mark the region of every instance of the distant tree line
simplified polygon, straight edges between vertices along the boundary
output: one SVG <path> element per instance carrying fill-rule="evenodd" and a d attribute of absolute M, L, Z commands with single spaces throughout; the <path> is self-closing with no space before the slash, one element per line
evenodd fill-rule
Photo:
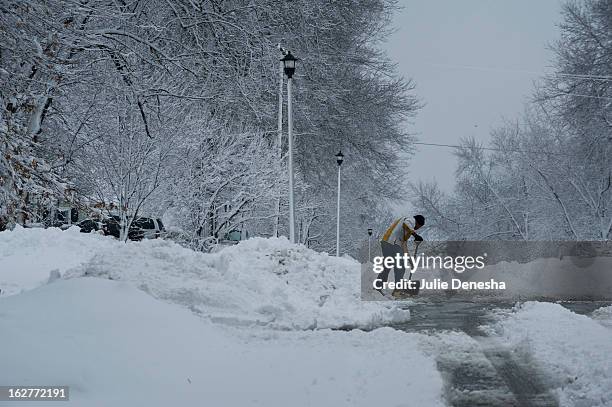
<path fill-rule="evenodd" d="M 429 236 L 443 239 L 558 240 L 612 240 L 612 3 L 606 0 L 568 2 L 563 7 L 560 39 L 552 45 L 556 58 L 554 72 L 541 80 L 535 88 L 533 101 L 526 106 L 524 116 L 493 131 L 491 145 L 484 147 L 472 139 L 464 139 L 458 152 L 457 184 L 452 194 L 445 194 L 433 183 L 419 183 L 415 185 L 414 206 L 429 219 Z"/>

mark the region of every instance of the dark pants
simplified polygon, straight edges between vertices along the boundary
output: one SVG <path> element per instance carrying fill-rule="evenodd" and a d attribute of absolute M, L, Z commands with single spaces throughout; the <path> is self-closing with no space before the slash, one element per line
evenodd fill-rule
<path fill-rule="evenodd" d="M 403 256 L 404 253 L 402 247 L 399 245 L 389 243 L 385 241 L 381 241 L 381 249 L 383 257 L 391 257 L 395 258 L 396 254 Z M 394 267 L 394 273 L 395 281 L 398 282 L 404 277 L 405 271 L 404 267 Z M 385 268 L 378 276 L 383 282 L 387 281 L 391 268 Z"/>

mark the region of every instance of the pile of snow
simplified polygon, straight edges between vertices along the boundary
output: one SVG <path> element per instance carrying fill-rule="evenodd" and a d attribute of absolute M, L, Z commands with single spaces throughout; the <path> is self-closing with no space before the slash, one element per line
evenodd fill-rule
<path fill-rule="evenodd" d="M 568 256 L 561 258 L 540 258 L 524 264 L 516 262 L 503 262 L 485 267 L 473 281 L 486 281 L 493 279 L 506 282 L 506 289 L 501 295 L 525 298 L 549 298 L 573 300 L 578 299 L 612 299 L 612 276 L 609 272 L 612 267 L 612 257 L 600 256 L 589 259 L 584 259 Z"/>
<path fill-rule="evenodd" d="M 563 406 L 585 407 L 612 406 L 612 343 L 610 331 L 587 316 L 576 314 L 558 304 L 537 302 L 528 302 L 516 307 L 514 312 L 502 316 L 498 322 L 489 327 L 490 333 L 501 336 L 506 344 L 526 353 L 532 357 L 552 381 L 551 385 L 556 391 Z"/>
<path fill-rule="evenodd" d="M 292 244 L 286 238 L 273 239 L 254 238 L 226 248 L 218 253 L 202 254 L 163 240 L 144 241 L 138 244 L 120 245 L 98 253 L 87 262 L 67 273 L 67 277 L 90 276 L 129 281 L 157 298 L 181 304 L 214 321 L 237 325 L 261 325 L 281 329 L 308 329 L 354 327 L 372 328 L 386 323 L 404 321 L 409 318 L 409 311 L 386 305 L 368 303 L 360 300 L 359 264 L 355 260 L 334 257 Z"/>
<path fill-rule="evenodd" d="M 113 248 L 118 242 L 110 238 L 94 234 L 82 234 L 76 226 L 64 231 L 57 228 L 44 229 L 40 228 L 24 228 L 17 225 L 14 230 L 0 232 L 0 288 L 2 295 L 10 295 L 34 288 L 44 283 L 49 279 L 51 272 L 63 274 L 66 270 L 76 267 L 91 258 L 95 253 L 107 248 Z"/>
<path fill-rule="evenodd" d="M 502 299 L 540 299 L 545 298 L 557 300 L 612 300 L 612 273 L 608 272 L 612 269 L 612 256 L 601 256 L 586 260 L 569 256 L 561 258 L 539 258 L 526 263 L 503 261 L 495 264 L 487 265 L 481 270 L 473 269 L 458 273 L 447 270 L 422 268 L 417 270 L 412 278 L 416 280 L 424 279 L 430 281 L 437 279 L 446 282 L 451 286 L 451 279 L 458 279 L 465 282 L 488 282 L 492 279 L 499 283 L 504 282 L 505 289 L 472 291 L 461 290 L 455 293 L 461 295 L 493 296 Z M 443 294 L 445 289 L 421 291 L 425 295 L 431 294 L 438 295 Z M 369 272 L 366 276 L 371 283 L 375 277 L 370 264 Z"/>
<path fill-rule="evenodd" d="M 596 310 L 591 314 L 591 318 L 598 322 L 605 327 L 612 328 L 612 306 L 608 306 L 606 307 L 602 307 Z"/>
<path fill-rule="evenodd" d="M 70 387 L 70 405 L 87 406 L 178 406 L 201 405 L 226 406 L 353 406 L 394 405 L 439 406 L 442 381 L 435 368 L 435 362 L 413 346 L 420 336 L 382 328 L 371 332 L 355 331 L 349 332 L 325 330 L 289 332 L 269 331 L 267 337 L 253 338 L 247 343 L 177 305 L 156 300 L 128 283 L 92 278 L 79 278 L 70 280 L 60 280 L 22 294 L 0 298 L 0 329 L 2 333 L 0 383 L 24 385 L 66 385 Z M 158 242 L 150 246 L 176 251 Z M 232 260 L 225 257 L 213 257 L 219 262 Z"/>
<path fill-rule="evenodd" d="M 162 239 L 123 243 L 108 237 L 54 229 L 19 229 L 0 233 L 0 261 L 8 272 L 0 272 L 0 289 L 9 293 L 15 293 L 45 283 L 52 270 L 57 270 L 66 278 L 88 276 L 127 281 L 158 298 L 183 305 L 195 312 L 216 321 L 236 325 L 260 325 L 280 329 L 307 329 L 360 327 L 370 329 L 387 323 L 407 321 L 410 311 L 399 309 L 396 305 L 366 302 L 360 300 L 360 264 L 351 259 L 334 257 L 292 244 L 285 238 L 271 239 L 254 238 L 212 254 L 196 252 Z"/>

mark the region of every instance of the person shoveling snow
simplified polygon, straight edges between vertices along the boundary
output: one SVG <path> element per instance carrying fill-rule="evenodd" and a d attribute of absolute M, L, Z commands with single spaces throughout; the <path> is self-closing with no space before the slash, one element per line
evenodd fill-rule
<path fill-rule="evenodd" d="M 386 231 L 381 240 L 381 249 L 383 257 L 390 257 L 403 256 L 404 254 L 411 255 L 408 246 L 408 242 L 411 236 L 415 244 L 414 256 L 419 243 L 423 241 L 422 237 L 415 232 L 425 224 L 425 218 L 421 215 L 414 215 L 414 226 L 411 226 L 408 217 L 403 217 L 394 221 Z M 400 298 L 406 294 L 414 294 L 418 293 L 419 287 L 413 290 L 404 290 L 394 289 L 391 295 L 395 298 Z M 404 277 L 406 269 L 396 264 L 394 270 L 395 281 L 399 283 Z M 378 278 L 385 282 L 387 281 L 391 268 L 385 266 Z"/>

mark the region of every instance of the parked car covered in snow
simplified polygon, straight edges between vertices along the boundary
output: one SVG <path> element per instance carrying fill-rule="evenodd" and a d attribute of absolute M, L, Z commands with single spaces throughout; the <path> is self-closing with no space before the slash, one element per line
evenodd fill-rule
<path fill-rule="evenodd" d="M 159 238 L 165 230 L 163 223 L 159 218 L 140 217 L 133 221 L 128 233 L 128 238 L 131 240 L 138 240 Z M 103 219 L 101 229 L 105 235 L 109 235 L 118 238 L 120 237 L 120 216 L 114 215 Z"/>
<path fill-rule="evenodd" d="M 165 230 L 162 221 L 158 218 L 153 218 L 141 217 L 133 221 L 132 225 L 131 230 L 133 229 L 136 236 L 140 238 L 150 239 L 159 238 Z"/>
<path fill-rule="evenodd" d="M 101 226 L 101 222 L 98 221 L 94 219 L 85 219 L 76 224 L 80 229 L 81 233 L 89 233 L 93 231 L 98 231 L 102 228 Z"/>

